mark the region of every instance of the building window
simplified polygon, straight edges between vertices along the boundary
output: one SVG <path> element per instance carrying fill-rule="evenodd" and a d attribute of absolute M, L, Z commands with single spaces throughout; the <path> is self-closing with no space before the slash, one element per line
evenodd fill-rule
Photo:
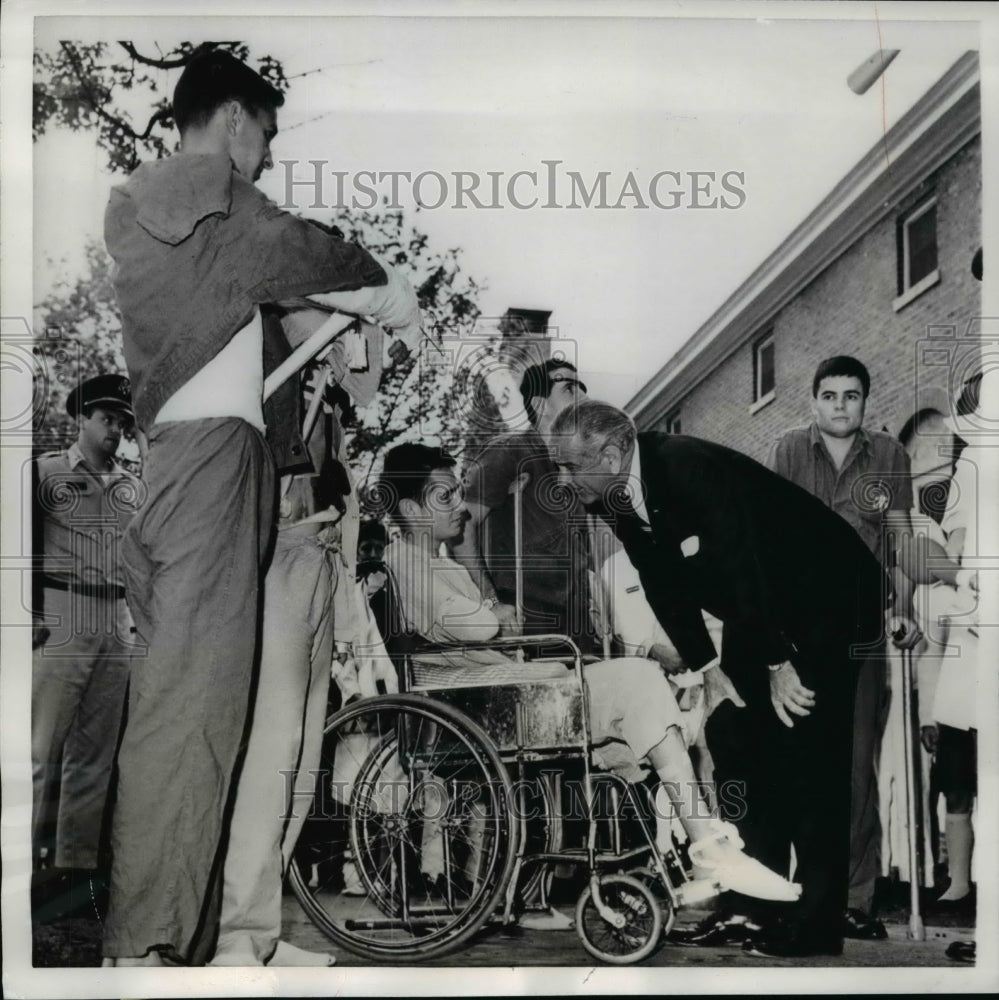
<path fill-rule="evenodd" d="M 664 420 L 665 433 L 673 435 L 678 435 L 682 433 L 681 426 L 681 415 L 679 409 L 669 414 Z"/>
<path fill-rule="evenodd" d="M 936 199 L 931 197 L 899 219 L 897 231 L 898 255 L 898 295 L 893 304 L 896 311 L 939 281 L 937 231 Z"/>
<path fill-rule="evenodd" d="M 754 390 L 753 395 L 754 405 L 761 405 L 773 398 L 775 390 L 775 342 L 771 333 L 755 342 L 753 353 L 754 377 Z"/>

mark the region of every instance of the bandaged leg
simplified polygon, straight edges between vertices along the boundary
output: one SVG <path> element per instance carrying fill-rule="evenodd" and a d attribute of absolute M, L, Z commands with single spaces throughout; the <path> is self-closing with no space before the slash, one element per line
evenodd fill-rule
<path fill-rule="evenodd" d="M 646 755 L 661 780 L 663 789 L 677 812 L 680 822 L 691 841 L 689 853 L 692 862 L 702 870 L 703 876 L 720 884 L 723 888 L 731 889 L 759 898 L 793 902 L 800 894 L 800 887 L 789 882 L 743 852 L 743 843 L 734 826 L 712 817 L 699 787 L 679 729 L 671 725 L 662 741 L 650 750 Z M 657 807 L 657 847 L 662 851 L 669 842 L 669 823 Z"/>
<path fill-rule="evenodd" d="M 445 817 L 449 807 L 449 798 L 446 788 L 440 779 L 432 777 L 423 784 L 420 811 L 423 815 L 421 839 L 421 851 L 420 872 L 432 881 L 445 874 L 444 837 Z"/>
<path fill-rule="evenodd" d="M 589 694 L 592 736 L 596 744 L 603 740 L 623 740 L 636 759 L 634 768 L 621 770 L 622 777 L 632 781 L 642 779 L 636 760 L 646 759 L 655 769 L 691 841 L 690 859 L 703 870 L 705 877 L 724 887 L 763 899 L 795 901 L 800 894 L 800 889 L 742 851 L 743 843 L 734 826 L 714 819 L 702 795 L 685 743 L 682 716 L 670 686 L 658 665 L 647 659 L 623 658 L 583 666 Z M 657 816 L 657 843 L 668 844 L 668 832 L 662 819 Z"/>
<path fill-rule="evenodd" d="M 945 837 L 947 849 L 947 859 L 950 883 L 947 889 L 940 897 L 940 901 L 956 901 L 964 898 L 970 891 L 971 861 L 974 837 L 970 812 L 947 812 L 945 819 Z"/>

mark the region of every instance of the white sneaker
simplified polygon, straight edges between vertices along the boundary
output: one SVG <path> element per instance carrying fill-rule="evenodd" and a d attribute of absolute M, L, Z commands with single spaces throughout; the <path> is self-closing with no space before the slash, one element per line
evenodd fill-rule
<path fill-rule="evenodd" d="M 777 901 L 794 902 L 801 896 L 801 885 L 790 882 L 746 854 L 742 849 L 744 845 L 735 827 L 727 822 L 715 821 L 716 832 L 692 844 L 689 850 L 690 860 L 724 888 L 762 899 Z"/>

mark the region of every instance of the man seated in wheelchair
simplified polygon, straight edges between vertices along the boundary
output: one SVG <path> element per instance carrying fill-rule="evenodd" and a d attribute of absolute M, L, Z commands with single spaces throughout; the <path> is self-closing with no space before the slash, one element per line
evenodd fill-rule
<path fill-rule="evenodd" d="M 515 634 L 516 625 L 502 624 L 490 601 L 485 601 L 467 569 L 446 554 L 446 547 L 460 539 L 466 518 L 462 487 L 454 472 L 455 460 L 440 449 L 420 444 L 403 444 L 387 452 L 379 489 L 383 510 L 400 529 L 400 537 L 388 544 L 384 556 L 407 628 L 439 646 L 432 657 L 420 656 L 413 666 L 413 689 L 432 689 L 480 683 L 505 683 L 565 676 L 565 665 L 553 662 L 523 662 L 502 651 L 485 648 L 449 650 L 445 647 Z M 583 674 L 588 697 L 593 760 L 631 782 L 644 779 L 643 763 L 655 770 L 690 841 L 689 855 L 697 875 L 727 888 L 764 899 L 794 901 L 801 890 L 744 853 L 735 826 L 711 817 L 687 752 L 683 716 L 660 665 L 652 660 L 633 656 L 583 664 Z M 657 843 L 668 844 L 669 822 L 657 817 Z"/>

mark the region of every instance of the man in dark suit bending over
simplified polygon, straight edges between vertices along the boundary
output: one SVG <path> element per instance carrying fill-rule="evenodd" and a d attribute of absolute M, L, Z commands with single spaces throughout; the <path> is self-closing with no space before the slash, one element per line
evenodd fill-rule
<path fill-rule="evenodd" d="M 775 870 L 787 872 L 793 843 L 803 897 L 777 917 L 740 923 L 746 949 L 758 955 L 787 957 L 840 953 L 848 879 L 852 709 L 858 668 L 868 646 L 881 635 L 885 577 L 877 562 L 849 526 L 809 494 L 736 451 L 694 438 L 641 433 L 625 413 L 605 403 L 584 399 L 561 414 L 552 430 L 553 453 L 563 481 L 612 525 L 640 575 L 649 602 L 687 669 L 704 669 L 709 708 L 708 739 L 719 780 L 744 782 L 745 812 L 738 823 L 748 852 Z M 720 618 L 725 625 L 720 665 L 704 624 L 701 608 Z"/>

